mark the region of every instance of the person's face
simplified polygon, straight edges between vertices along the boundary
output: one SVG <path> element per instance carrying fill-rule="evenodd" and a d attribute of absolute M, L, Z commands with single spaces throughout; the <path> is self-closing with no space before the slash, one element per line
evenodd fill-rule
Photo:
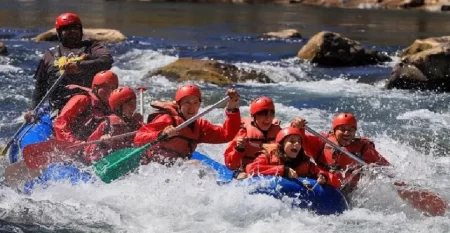
<path fill-rule="evenodd" d="M 287 136 L 284 140 L 284 144 L 283 148 L 284 152 L 288 158 L 296 158 L 302 147 L 301 140 L 301 136 L 297 135 L 289 135 L 291 136 Z"/>
<path fill-rule="evenodd" d="M 79 25 L 69 25 L 67 26 L 61 27 L 60 30 L 63 43 L 71 45 L 74 44 L 78 44 L 82 39 L 82 33 L 81 26 Z"/>
<path fill-rule="evenodd" d="M 339 145 L 343 146 L 347 146 L 351 144 L 351 143 L 354 139 L 356 134 L 356 130 L 353 126 L 347 125 L 340 125 L 336 127 L 334 133 L 339 144 Z"/>
<path fill-rule="evenodd" d="M 265 110 L 258 112 L 254 115 L 254 119 L 256 124 L 260 129 L 265 131 L 269 129 L 272 124 L 274 117 L 275 112 L 272 110 Z"/>
<path fill-rule="evenodd" d="M 199 98 L 195 96 L 187 96 L 183 98 L 179 101 L 180 111 L 182 114 L 186 119 L 190 119 L 191 118 L 197 114 L 200 108 L 200 105 L 201 103 Z"/>

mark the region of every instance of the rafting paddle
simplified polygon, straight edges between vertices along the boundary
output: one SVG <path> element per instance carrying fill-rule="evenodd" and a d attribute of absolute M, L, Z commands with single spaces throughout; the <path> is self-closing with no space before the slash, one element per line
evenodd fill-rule
<path fill-rule="evenodd" d="M 122 176 L 139 167 L 142 156 L 144 151 L 145 151 L 157 143 L 168 138 L 166 134 L 161 135 L 155 140 L 141 147 L 135 148 L 128 148 L 117 151 L 107 156 L 99 161 L 93 165 L 95 171 L 97 175 L 100 179 L 106 183 L 109 183 L 118 178 Z M 199 118 L 212 110 L 218 106 L 224 103 L 229 100 L 229 95 L 216 103 L 210 106 L 201 112 L 197 113 L 196 115 L 174 128 L 178 131 L 184 128 Z"/>
<path fill-rule="evenodd" d="M 401 198 L 409 203 L 414 208 L 421 211 L 429 216 L 441 216 L 445 214 L 447 206 L 446 202 L 436 194 L 429 191 L 423 190 L 414 190 L 410 188 L 403 182 L 397 182 L 393 185 L 397 187 L 397 192 Z M 309 132 L 315 136 L 319 138 L 334 148 L 348 156 L 355 161 L 363 166 L 369 165 L 365 161 L 353 154 L 347 151 L 341 147 L 307 126 L 303 127 Z"/>
<path fill-rule="evenodd" d="M 63 79 L 64 77 L 64 72 L 63 72 L 54 83 L 50 88 L 45 95 L 41 100 L 36 106 L 33 110 L 33 114 L 36 114 L 39 109 L 47 99 L 56 89 Z M 8 141 L 5 146 L 2 150 L 0 154 L 0 157 L 3 157 L 6 153 L 14 141 L 14 140 L 19 133 L 27 126 L 29 122 L 24 122 L 21 126 L 16 132 Z"/>

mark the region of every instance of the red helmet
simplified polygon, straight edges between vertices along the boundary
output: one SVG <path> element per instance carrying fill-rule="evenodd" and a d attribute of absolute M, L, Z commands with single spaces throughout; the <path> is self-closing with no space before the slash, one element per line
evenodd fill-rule
<path fill-rule="evenodd" d="M 271 98 L 267 97 L 260 97 L 253 101 L 250 105 L 250 115 L 252 116 L 256 114 L 258 112 L 266 110 L 271 110 L 275 111 L 275 107 L 273 102 Z"/>
<path fill-rule="evenodd" d="M 119 82 L 118 78 L 116 74 L 109 70 L 105 70 L 107 71 L 101 71 L 96 74 L 93 79 L 92 84 L 92 88 L 95 88 L 93 87 L 98 86 L 106 84 L 110 84 L 114 85 L 114 89 L 118 88 Z"/>
<path fill-rule="evenodd" d="M 110 108 L 112 111 L 116 111 L 119 107 L 125 103 L 130 100 L 136 100 L 136 95 L 134 91 L 131 88 L 127 87 L 121 87 L 119 88 L 114 90 L 109 97 L 109 104 Z"/>
<path fill-rule="evenodd" d="M 72 25 L 78 25 L 82 26 L 81 20 L 80 19 L 76 14 L 72 13 L 64 13 L 62 14 L 56 18 L 55 27 L 57 31 L 62 27 Z"/>
<path fill-rule="evenodd" d="M 349 125 L 357 129 L 357 121 L 353 114 L 349 113 L 339 113 L 334 119 L 332 123 L 332 129 L 334 130 L 337 126 L 344 125 Z"/>
<path fill-rule="evenodd" d="M 198 86 L 197 86 L 193 84 L 186 84 L 178 89 L 175 96 L 175 101 L 178 102 L 183 98 L 187 96 L 194 96 L 198 97 L 201 102 L 201 92 Z"/>
<path fill-rule="evenodd" d="M 293 135 L 297 135 L 301 137 L 302 137 L 301 131 L 299 129 L 291 127 L 289 127 L 282 129 L 277 135 L 275 141 L 276 143 L 281 144 L 284 139 L 288 136 Z"/>

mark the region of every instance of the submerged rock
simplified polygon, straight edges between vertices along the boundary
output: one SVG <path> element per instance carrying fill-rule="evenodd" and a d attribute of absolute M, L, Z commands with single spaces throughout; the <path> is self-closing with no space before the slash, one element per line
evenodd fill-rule
<path fill-rule="evenodd" d="M 450 92 L 450 41 L 439 45 L 411 55 L 404 56 L 400 62 L 395 65 L 386 84 L 386 88 L 390 89 L 392 88 L 407 89 L 430 90 L 443 91 Z"/>
<path fill-rule="evenodd" d="M 150 78 L 156 75 L 162 75 L 174 81 L 185 81 L 189 80 L 202 81 L 221 86 L 227 85 L 239 82 L 251 81 L 255 81 L 263 83 L 272 83 L 272 80 L 267 75 L 253 70 L 251 71 L 240 69 L 233 65 L 219 62 L 212 60 L 203 60 L 187 58 L 182 58 L 172 63 L 153 71 L 151 71 L 143 78 Z"/>
<path fill-rule="evenodd" d="M 282 39 L 297 38 L 301 38 L 301 35 L 299 31 L 295 29 L 286 29 L 284 30 L 283 30 L 275 32 L 269 32 L 265 33 L 260 37 L 265 38 L 278 38 Z"/>
<path fill-rule="evenodd" d="M 361 44 L 358 42 L 342 36 L 340 34 L 326 31 L 322 31 L 311 38 L 305 46 L 298 52 L 297 56 L 302 59 L 325 66 L 355 66 L 377 64 L 382 62 L 391 61 L 390 57 L 377 51 L 363 48 Z"/>
<path fill-rule="evenodd" d="M 9 54 L 6 46 L 3 42 L 0 42 L 0 56 L 7 56 Z"/>
<path fill-rule="evenodd" d="M 83 36 L 85 39 L 89 39 L 97 41 L 108 42 L 121 42 L 126 40 L 126 38 L 120 31 L 113 29 L 99 29 L 83 28 Z M 57 41 L 57 36 L 56 31 L 55 29 L 51 29 L 47 31 L 36 36 L 35 39 L 37 41 Z"/>

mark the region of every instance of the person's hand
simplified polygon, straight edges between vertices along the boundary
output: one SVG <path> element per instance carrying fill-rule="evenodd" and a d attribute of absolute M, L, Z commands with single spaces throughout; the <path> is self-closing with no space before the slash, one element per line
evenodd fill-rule
<path fill-rule="evenodd" d="M 99 138 L 103 140 L 111 138 L 111 135 L 110 134 L 107 134 L 103 135 Z"/>
<path fill-rule="evenodd" d="M 230 97 L 227 104 L 227 108 L 230 109 L 236 109 L 238 106 L 239 101 L 240 97 L 239 93 L 233 88 L 234 89 L 228 89 L 226 93 L 226 95 L 228 95 Z"/>
<path fill-rule="evenodd" d="M 291 178 L 298 178 L 298 176 L 295 170 L 291 168 L 287 168 L 289 169 L 288 172 L 288 177 Z"/>
<path fill-rule="evenodd" d="M 68 74 L 76 74 L 80 72 L 80 70 L 76 62 L 68 62 L 66 63 L 62 66 L 62 69 Z"/>
<path fill-rule="evenodd" d="M 245 137 L 239 137 L 237 138 L 236 139 L 236 148 L 243 149 L 245 149 L 246 145 L 246 141 L 247 141 Z"/>
<path fill-rule="evenodd" d="M 319 174 L 317 181 L 317 183 L 321 184 L 322 185 L 327 183 L 327 179 L 326 178 L 323 174 Z"/>
<path fill-rule="evenodd" d="M 174 136 L 178 135 L 178 131 L 176 129 L 173 125 L 170 125 L 166 127 L 161 133 L 161 135 L 167 135 L 169 138 Z"/>
<path fill-rule="evenodd" d="M 34 122 L 35 118 L 34 111 L 32 110 L 25 112 L 24 116 L 24 120 L 27 122 Z"/>
<path fill-rule="evenodd" d="M 305 125 L 308 123 L 305 119 L 298 117 L 295 118 L 295 119 L 291 121 L 291 127 L 296 128 L 301 130 L 304 129 Z"/>

